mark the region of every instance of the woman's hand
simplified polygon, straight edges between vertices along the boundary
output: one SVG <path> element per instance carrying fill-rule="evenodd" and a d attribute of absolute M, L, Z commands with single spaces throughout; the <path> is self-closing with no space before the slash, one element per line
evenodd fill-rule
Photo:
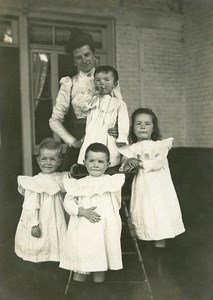
<path fill-rule="evenodd" d="M 116 125 L 115 127 L 111 128 L 108 129 L 108 133 L 109 135 L 114 137 L 116 140 L 118 137 L 118 129 Z"/>
<path fill-rule="evenodd" d="M 91 207 L 87 209 L 86 209 L 82 207 L 80 207 L 78 211 L 78 215 L 81 216 L 83 216 L 89 220 L 90 222 L 95 223 L 100 221 L 101 220 L 101 216 L 97 213 L 94 210 L 98 207 Z"/>
<path fill-rule="evenodd" d="M 116 142 L 116 146 L 119 148 L 121 148 L 127 146 L 127 144 L 123 142 Z"/>
<path fill-rule="evenodd" d="M 35 225 L 37 226 L 33 226 L 31 229 L 31 235 L 36 238 L 39 238 L 41 235 L 41 231 L 39 227 L 39 225 Z"/>
<path fill-rule="evenodd" d="M 82 139 L 80 140 L 75 140 L 72 145 L 72 147 L 77 149 L 81 148 L 82 145 L 84 140 Z"/>

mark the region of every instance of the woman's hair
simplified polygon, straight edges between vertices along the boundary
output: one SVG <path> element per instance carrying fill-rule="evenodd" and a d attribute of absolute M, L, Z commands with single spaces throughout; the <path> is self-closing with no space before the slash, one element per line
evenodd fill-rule
<path fill-rule="evenodd" d="M 114 83 L 116 83 L 119 79 L 118 73 L 116 69 L 111 66 L 107 65 L 105 65 L 97 67 L 94 73 L 94 78 L 96 74 L 103 72 L 107 74 L 107 73 L 111 72 L 113 74 L 114 78 Z"/>
<path fill-rule="evenodd" d="M 104 144 L 98 143 L 93 143 L 91 144 L 87 147 L 87 148 L 85 152 L 85 159 L 87 159 L 87 156 L 89 151 L 94 152 L 98 152 L 105 153 L 107 157 L 107 160 L 109 163 L 110 159 L 110 154 L 108 149 Z"/>
<path fill-rule="evenodd" d="M 162 138 L 158 124 L 158 120 L 156 115 L 155 114 L 151 109 L 147 108 L 139 108 L 135 110 L 132 115 L 131 120 L 130 134 L 131 142 L 135 143 L 137 142 L 137 138 L 134 132 L 134 127 L 136 116 L 140 114 L 146 114 L 151 116 L 152 117 L 153 127 L 153 131 L 151 135 L 151 139 L 154 141 L 159 140 Z"/>
<path fill-rule="evenodd" d="M 95 44 L 92 36 L 90 33 L 82 31 L 82 30 L 76 27 L 73 27 L 71 30 L 70 38 L 66 45 L 66 52 L 71 55 L 73 55 L 73 51 L 86 45 L 88 45 L 93 53 L 95 52 Z"/>
<path fill-rule="evenodd" d="M 62 146 L 60 142 L 52 138 L 47 138 L 45 139 L 40 143 L 38 151 L 38 155 L 40 155 L 40 151 L 43 149 L 46 149 L 55 150 L 59 152 L 59 156 L 61 159 L 62 155 Z"/>

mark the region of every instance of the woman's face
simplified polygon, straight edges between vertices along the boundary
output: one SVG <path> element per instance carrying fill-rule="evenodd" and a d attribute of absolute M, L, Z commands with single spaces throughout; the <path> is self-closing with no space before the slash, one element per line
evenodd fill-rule
<path fill-rule="evenodd" d="M 93 68 L 95 64 L 95 60 L 94 53 L 93 53 L 88 45 L 85 45 L 81 47 L 74 50 L 73 53 L 74 61 L 76 65 L 78 72 L 81 71 L 85 73 L 86 73 L 90 72 Z"/>

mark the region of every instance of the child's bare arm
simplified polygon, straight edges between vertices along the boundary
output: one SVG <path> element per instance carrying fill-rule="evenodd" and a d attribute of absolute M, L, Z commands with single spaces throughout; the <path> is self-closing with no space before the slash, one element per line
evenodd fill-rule
<path fill-rule="evenodd" d="M 95 208 L 97 207 L 91 207 L 87 209 L 86 209 L 83 207 L 79 207 L 78 212 L 78 216 L 82 216 L 86 218 L 91 222 L 94 223 L 99 222 L 101 220 L 101 216 L 93 210 L 97 209 Z"/>

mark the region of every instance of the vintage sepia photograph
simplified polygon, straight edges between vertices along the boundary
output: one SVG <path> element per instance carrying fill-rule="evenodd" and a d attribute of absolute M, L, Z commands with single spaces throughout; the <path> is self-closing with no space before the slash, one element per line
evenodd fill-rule
<path fill-rule="evenodd" d="M 0 205 L 0 300 L 213 300 L 213 136 L 213 0 L 0 0 Z"/>

